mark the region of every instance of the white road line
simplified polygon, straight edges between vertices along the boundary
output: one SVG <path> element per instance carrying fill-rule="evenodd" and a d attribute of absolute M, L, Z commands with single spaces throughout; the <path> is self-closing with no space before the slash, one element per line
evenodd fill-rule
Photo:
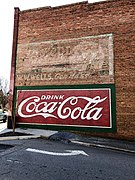
<path fill-rule="evenodd" d="M 54 152 L 46 151 L 35 149 L 27 148 L 26 151 L 32 152 L 45 154 L 49 155 L 58 156 L 70 156 L 82 154 L 82 155 L 89 156 L 89 155 L 84 152 L 85 151 L 75 150 L 66 150 L 67 153 L 60 153 Z"/>

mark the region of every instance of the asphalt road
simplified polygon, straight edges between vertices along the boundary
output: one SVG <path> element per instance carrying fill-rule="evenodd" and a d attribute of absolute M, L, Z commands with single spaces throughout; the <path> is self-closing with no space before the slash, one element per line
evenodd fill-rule
<path fill-rule="evenodd" d="M 125 153 L 114 151 L 104 149 L 87 147 L 70 144 L 66 144 L 61 142 L 51 141 L 44 139 L 33 139 L 29 140 L 24 140 L 6 141 L 0 142 L 0 149 L 1 147 L 0 156 L 0 180 L 98 180 L 135 180 L 135 155 L 133 154 Z M 3 150 L 2 144 L 11 145 Z M 72 151 L 65 151 L 70 150 Z"/>

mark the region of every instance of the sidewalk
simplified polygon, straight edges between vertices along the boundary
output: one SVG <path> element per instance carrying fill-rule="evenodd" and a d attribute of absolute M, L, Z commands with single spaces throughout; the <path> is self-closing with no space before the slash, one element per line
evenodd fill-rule
<path fill-rule="evenodd" d="M 128 141 L 122 140 L 118 140 L 106 138 L 94 137 L 86 137 L 68 132 L 61 132 L 48 130 L 32 129 L 27 128 L 29 129 L 16 128 L 15 132 L 27 134 L 23 136 L 16 136 L 0 137 L 0 141 L 5 140 L 25 139 L 38 138 L 46 138 L 51 140 L 55 140 L 67 142 L 67 143 L 70 142 L 76 144 L 85 146 L 90 147 L 90 146 L 94 147 L 105 148 L 120 151 L 134 153 L 135 155 L 135 142 Z M 1 130 L 0 135 L 12 131 L 12 129 L 6 129 L 2 131 Z"/>

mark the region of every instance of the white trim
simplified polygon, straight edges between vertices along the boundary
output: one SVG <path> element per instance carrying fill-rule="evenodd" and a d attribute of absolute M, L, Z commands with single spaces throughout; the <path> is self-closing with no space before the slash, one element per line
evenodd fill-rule
<path fill-rule="evenodd" d="M 111 96 L 111 89 L 109 87 L 109 96 L 110 108 L 110 126 L 112 129 L 112 109 Z"/>
<path fill-rule="evenodd" d="M 19 91 L 66 91 L 66 90 L 70 91 L 75 90 L 75 91 L 80 90 L 78 91 L 82 90 L 80 91 L 85 90 L 95 90 L 93 91 L 98 90 L 110 90 L 110 88 L 100 88 L 92 89 L 94 88 L 90 89 L 91 88 L 87 89 L 82 89 L 84 88 L 80 89 L 32 89 L 28 90 L 30 89 L 24 90 L 16 90 Z"/>
<path fill-rule="evenodd" d="M 110 127 L 102 126 L 91 126 L 77 125 L 73 125 L 59 124 L 47 124 L 33 123 L 15 123 L 18 124 L 20 124 L 24 125 L 22 124 L 28 125 L 26 124 L 31 125 L 38 125 L 43 126 L 41 125 L 46 126 L 63 126 L 67 127 L 65 126 L 72 127 L 86 127 L 91 128 L 89 127 L 98 128 L 105 128 L 108 129 L 113 127 L 109 126 Z"/>

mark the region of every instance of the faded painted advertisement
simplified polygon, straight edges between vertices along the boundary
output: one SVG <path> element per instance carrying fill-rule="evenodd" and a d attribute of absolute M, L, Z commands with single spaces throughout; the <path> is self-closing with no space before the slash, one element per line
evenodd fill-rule
<path fill-rule="evenodd" d="M 112 129 L 112 121 L 111 92 L 110 88 L 100 88 L 102 89 L 96 88 L 98 89 L 70 89 L 38 90 L 17 90 L 17 122 L 18 124 L 51 125 L 64 126 L 85 127 L 104 128 L 108 129 Z"/>
<path fill-rule="evenodd" d="M 55 85 L 78 84 L 105 84 L 114 83 L 113 56 L 113 39 L 112 34 L 107 34 L 103 35 L 95 36 L 90 36 L 78 38 L 59 40 L 57 40 L 38 42 L 18 45 L 17 57 L 16 74 L 16 86 L 21 86 L 28 85 L 26 86 L 37 85 Z"/>

